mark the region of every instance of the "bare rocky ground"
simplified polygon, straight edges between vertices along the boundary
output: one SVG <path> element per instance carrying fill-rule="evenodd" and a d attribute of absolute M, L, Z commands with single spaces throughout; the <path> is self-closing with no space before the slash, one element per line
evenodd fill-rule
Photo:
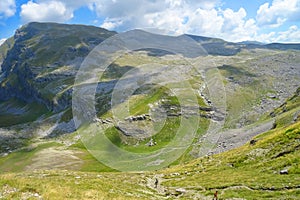
<path fill-rule="evenodd" d="M 250 141 L 255 136 L 261 133 L 268 131 L 273 128 L 273 127 L 275 120 L 273 119 L 268 121 L 261 124 L 255 125 L 250 125 L 242 128 L 234 129 L 227 130 L 220 133 L 220 137 L 217 142 L 216 147 L 210 152 L 213 154 L 219 153 L 230 150 L 243 145 L 244 144 Z"/>

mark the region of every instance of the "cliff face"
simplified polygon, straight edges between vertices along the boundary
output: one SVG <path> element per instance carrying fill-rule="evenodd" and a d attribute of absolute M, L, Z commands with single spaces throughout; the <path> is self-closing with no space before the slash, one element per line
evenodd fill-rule
<path fill-rule="evenodd" d="M 0 100 L 6 100 L 12 98 L 17 98 L 26 102 L 37 102 L 46 105 L 49 110 L 54 111 L 59 111 L 68 107 L 71 103 L 70 98 L 72 90 L 71 86 L 74 80 L 74 76 L 85 56 L 97 45 L 107 38 L 115 34 L 115 32 L 111 32 L 104 29 L 90 26 L 74 25 L 66 25 L 51 23 L 29 23 L 16 31 L 15 35 L 4 43 L 0 48 L 1 57 L 0 64 L 2 61 L 0 76 Z"/>

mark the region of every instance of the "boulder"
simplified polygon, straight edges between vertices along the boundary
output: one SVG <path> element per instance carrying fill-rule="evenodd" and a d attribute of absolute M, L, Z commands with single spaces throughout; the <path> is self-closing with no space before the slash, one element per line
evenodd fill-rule
<path fill-rule="evenodd" d="M 287 169 L 283 169 L 282 171 L 281 169 L 279 173 L 282 175 L 288 174 L 288 170 Z"/>
<path fill-rule="evenodd" d="M 256 143 L 258 141 L 253 139 L 250 141 L 250 145 L 255 145 Z"/>
<path fill-rule="evenodd" d="M 150 147 L 153 146 L 155 146 L 157 144 L 153 139 L 152 137 L 150 140 L 146 145 Z"/>

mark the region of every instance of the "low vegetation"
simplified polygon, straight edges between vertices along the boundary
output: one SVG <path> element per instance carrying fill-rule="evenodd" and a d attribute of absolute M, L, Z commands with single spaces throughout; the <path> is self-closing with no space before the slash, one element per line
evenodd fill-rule
<path fill-rule="evenodd" d="M 218 190 L 220 199 L 231 199 L 235 198 L 246 199 L 299 199 L 300 195 L 300 156 L 300 123 L 299 121 L 291 125 L 275 129 L 257 136 L 252 140 L 256 142 L 247 143 L 243 146 L 224 153 L 199 159 L 158 171 L 154 172 L 129 173 L 121 172 L 86 172 L 86 168 L 82 168 L 85 172 L 65 170 L 48 170 L 30 171 L 19 173 L 5 173 L 0 175 L 0 197 L 7 199 L 35 198 L 52 199 L 163 199 L 168 197 L 172 199 L 178 198 L 189 199 L 212 199 L 214 191 Z M 154 182 L 155 178 L 159 180 L 156 188 Z M 89 158 L 91 166 L 96 163 Z M 71 148 L 82 148 L 79 146 L 74 146 Z M 26 155 L 33 154 L 36 150 Z"/>

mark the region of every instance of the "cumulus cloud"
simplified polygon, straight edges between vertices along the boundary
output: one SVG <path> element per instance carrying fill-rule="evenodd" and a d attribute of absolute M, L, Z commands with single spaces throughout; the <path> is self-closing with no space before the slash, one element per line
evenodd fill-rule
<path fill-rule="evenodd" d="M 188 13 L 197 9 L 212 9 L 220 1 L 216 0 L 166 0 L 162 1 L 152 0 L 129 0 L 125 1 L 115 0 L 95 0 L 93 3 L 91 8 L 101 17 L 105 17 L 106 19 L 101 27 L 107 27 L 107 26 L 116 28 L 122 30 L 126 30 L 139 27 L 145 27 L 162 28 L 161 26 L 167 25 L 165 28 L 174 28 L 179 29 L 184 28 L 180 25 L 184 20 L 188 18 Z"/>
<path fill-rule="evenodd" d="M 96 12 L 99 17 L 105 18 L 105 20 L 101 27 L 112 27 L 117 30 L 126 30 L 147 25 L 147 23 L 145 20 L 145 15 L 157 13 L 167 9 L 168 7 L 168 3 L 164 1 L 142 0 L 125 0 L 127 1 L 121 0 L 95 0 L 92 5 L 92 9 Z"/>
<path fill-rule="evenodd" d="M 0 19 L 3 18 L 5 18 L 10 17 L 14 15 L 16 11 L 16 7 L 15 0 L 1 0 L 0 3 Z"/>
<path fill-rule="evenodd" d="M 180 34 L 185 33 L 219 37 L 221 37 L 235 41 L 240 40 L 241 35 L 245 38 L 250 39 L 250 34 L 254 34 L 256 30 L 255 20 L 253 19 L 246 20 L 247 13 L 243 7 L 236 11 L 229 9 L 224 10 L 220 9 L 220 0 L 167 0 L 163 1 L 147 0 L 129 0 L 125 1 L 115 0 L 95 0 L 91 8 L 101 17 L 106 17 L 101 27 L 121 31 L 137 28 L 151 28 L 166 29 L 174 33 Z"/>
<path fill-rule="evenodd" d="M 209 10 L 198 8 L 197 10 L 193 11 L 189 15 L 190 20 L 185 24 L 188 33 L 194 34 L 199 33 L 199 34 L 215 36 L 219 33 L 221 32 L 222 26 L 224 22 L 224 19 L 216 9 L 209 9 Z"/>
<path fill-rule="evenodd" d="M 122 25 L 123 21 L 119 19 L 120 20 L 115 19 L 117 20 L 114 20 L 106 18 L 102 24 L 101 27 L 109 30 L 113 30 L 117 27 L 121 25 Z"/>
<path fill-rule="evenodd" d="M 273 31 L 269 33 L 263 33 L 255 36 L 252 40 L 254 40 L 265 43 L 271 43 L 275 41 L 274 37 L 276 36 L 276 33 Z"/>
<path fill-rule="evenodd" d="M 272 27 L 277 27 L 281 25 L 285 22 L 288 21 L 299 20 L 300 18 L 300 0 L 273 0 L 272 4 L 266 3 L 260 6 L 260 8 L 258 9 L 256 18 L 259 25 L 268 25 Z"/>
<path fill-rule="evenodd" d="M 230 9 L 225 9 L 227 10 L 223 11 L 224 22 L 222 28 L 222 30 L 228 32 L 226 31 L 231 31 L 237 27 L 243 25 L 244 21 L 243 19 L 247 16 L 246 12 L 244 8 L 240 8 L 238 12 L 234 12 L 234 11 Z"/>
<path fill-rule="evenodd" d="M 64 22 L 72 18 L 73 16 L 73 11 L 68 9 L 64 3 L 59 1 L 48 1 L 36 3 L 31 1 L 27 2 L 29 3 L 21 5 L 21 10 L 20 15 L 23 21 L 26 22 L 36 21 L 43 22 Z"/>
<path fill-rule="evenodd" d="M 272 43 L 276 42 L 281 43 L 299 43 L 300 39 L 300 29 L 295 25 L 291 25 L 287 30 L 283 31 L 276 32 L 274 31 L 267 33 L 260 34 L 256 36 L 255 37 L 254 39 L 258 41 L 261 41 L 267 43 Z"/>
<path fill-rule="evenodd" d="M 234 42 L 249 40 L 257 40 L 265 42 L 286 41 L 299 41 L 299 32 L 298 27 L 291 27 L 289 30 L 277 33 L 272 31 L 268 33 L 260 33 L 262 24 L 276 27 L 287 21 L 299 21 L 300 17 L 300 0 L 273 0 L 272 4 L 266 3 L 261 5 L 257 12 L 256 18 L 251 18 L 247 17 L 247 11 L 242 7 L 237 10 L 221 8 L 221 1 L 217 0 L 166 0 L 162 1 L 150 0 L 129 0 L 125 1 L 117 0 L 94 0 L 92 4 L 91 9 L 95 11 L 99 17 L 106 18 L 101 26 L 108 29 L 122 31 L 137 28 L 150 28 L 165 29 L 173 33 L 180 34 L 185 33 L 215 37 L 219 37 Z"/>
<path fill-rule="evenodd" d="M 298 42 L 299 44 L 300 38 L 300 30 L 297 26 L 293 25 L 292 27 L 291 25 L 287 31 L 278 32 L 278 37 L 273 41 L 280 42 L 292 42 L 296 43 Z"/>
<path fill-rule="evenodd" d="M 247 17 L 247 11 L 243 8 L 235 10 L 229 8 L 223 9 L 221 0 L 88 0 L 84 1 L 80 0 L 34 0 L 22 5 L 20 14 L 23 22 L 36 21 L 66 22 L 72 18 L 74 11 L 84 6 L 88 7 L 91 11 L 95 12 L 97 16 L 95 20 L 102 21 L 101 27 L 111 30 L 124 31 L 136 28 L 164 29 L 174 34 L 181 34 L 186 33 L 214 37 L 218 37 L 234 42 L 246 40 L 272 41 L 279 37 L 284 41 L 284 32 L 280 33 L 258 34 L 261 30 L 261 25 L 266 25 L 274 27 L 278 26 L 287 21 L 299 21 L 300 17 L 300 0 L 273 0 L 272 4 L 266 3 L 261 5 L 257 12 L 256 19 Z M 294 32 L 299 33 L 290 29 L 285 32 L 291 34 L 297 38 Z M 14 0 L 3 0 L 8 2 Z"/>

